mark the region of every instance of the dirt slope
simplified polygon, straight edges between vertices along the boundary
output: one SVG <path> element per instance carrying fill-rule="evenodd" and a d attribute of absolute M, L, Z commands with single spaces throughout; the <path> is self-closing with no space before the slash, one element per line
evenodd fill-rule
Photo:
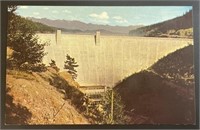
<path fill-rule="evenodd" d="M 52 77 L 58 75 L 53 69 L 48 69 L 48 72 L 37 73 L 33 73 L 29 74 L 22 72 L 7 70 L 7 74 L 6 78 L 7 82 L 6 104 L 6 124 L 87 124 L 89 123 L 76 109 L 71 103 L 70 100 L 65 100 L 65 92 L 60 90 L 60 92 L 55 86 L 51 85 Z M 66 80 L 68 78 L 71 83 L 68 84 L 74 84 L 69 76 L 65 76 Z"/>

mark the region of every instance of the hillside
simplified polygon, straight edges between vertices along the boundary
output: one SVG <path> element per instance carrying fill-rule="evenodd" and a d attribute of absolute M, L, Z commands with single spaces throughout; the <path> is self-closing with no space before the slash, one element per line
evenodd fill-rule
<path fill-rule="evenodd" d="M 192 10 L 191 10 L 182 16 L 169 20 L 159 23 L 148 26 L 146 26 L 132 30 L 129 33 L 129 35 L 138 36 L 142 36 L 159 37 L 181 37 L 192 38 L 193 34 L 192 27 Z"/>
<path fill-rule="evenodd" d="M 172 82 L 179 85 L 187 87 L 193 87 L 194 85 L 194 57 L 193 53 L 194 46 L 190 45 L 186 47 L 174 52 L 170 54 L 169 54 L 161 59 L 156 63 L 152 66 L 149 68 L 154 71 L 158 74 L 166 78 Z"/>
<path fill-rule="evenodd" d="M 89 23 L 86 23 L 79 21 L 60 20 L 52 20 L 45 18 L 38 19 L 38 18 L 29 17 L 28 19 L 32 20 L 32 21 L 41 23 L 55 28 L 58 28 L 66 32 L 70 33 L 77 32 L 77 31 L 81 33 L 88 33 L 90 34 L 97 30 L 101 30 L 103 34 L 117 34 L 126 35 L 130 32 L 129 31 L 137 28 L 142 27 L 142 25 L 130 26 L 119 26 L 101 25 Z"/>
<path fill-rule="evenodd" d="M 79 112 L 81 109 L 80 105 L 82 104 L 81 101 L 82 93 L 76 89 L 79 85 L 74 81 L 73 81 L 71 77 L 68 73 L 62 72 L 64 73 L 57 73 L 53 68 L 48 68 L 47 72 L 30 72 L 30 73 L 12 70 L 7 70 L 6 80 L 6 124 L 90 124 L 88 120 Z"/>
<path fill-rule="evenodd" d="M 35 22 L 29 21 L 33 23 L 35 27 L 35 31 L 37 32 L 44 33 L 51 33 L 56 31 L 56 28 L 52 27 L 49 26 L 38 22 Z"/>
<path fill-rule="evenodd" d="M 116 85 L 115 90 L 121 95 L 122 99 L 126 106 L 126 112 L 128 117 L 128 122 L 131 124 L 166 124 L 195 124 L 194 97 L 194 87 L 193 54 L 193 46 L 189 45 L 172 53 L 161 59 L 148 69 L 132 75 L 122 81 Z"/>
<path fill-rule="evenodd" d="M 33 22 L 33 21 L 26 18 L 20 17 L 22 16 L 15 15 L 17 20 L 18 18 L 19 20 L 20 21 L 26 23 L 28 25 L 30 25 L 33 30 L 34 31 L 38 33 L 38 32 L 43 33 L 50 33 L 55 32 L 56 28 L 52 27 L 49 26 L 38 22 Z"/>

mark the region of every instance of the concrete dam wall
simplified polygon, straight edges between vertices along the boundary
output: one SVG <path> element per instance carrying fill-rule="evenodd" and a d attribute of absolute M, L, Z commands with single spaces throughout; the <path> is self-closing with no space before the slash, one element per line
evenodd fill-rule
<path fill-rule="evenodd" d="M 84 35 L 66 34 L 62 34 L 58 31 L 56 35 L 54 34 L 38 34 L 39 39 L 42 41 L 46 41 L 50 43 L 50 46 L 45 47 L 45 51 L 49 53 L 44 57 L 43 62 L 48 65 L 51 61 L 51 59 L 55 60 L 57 65 L 63 72 L 64 62 L 66 59 L 66 54 L 68 54 L 76 60 L 79 67 L 76 68 L 78 76 L 76 80 L 79 84 L 84 86 L 91 85 L 97 85 L 114 86 L 118 82 L 129 76 L 134 73 L 138 72 L 145 69 L 149 67 L 161 58 L 172 52 L 176 51 L 178 49 L 193 43 L 192 39 L 152 38 L 144 37 L 115 36 L 100 36 L 99 32 L 95 35 Z"/>

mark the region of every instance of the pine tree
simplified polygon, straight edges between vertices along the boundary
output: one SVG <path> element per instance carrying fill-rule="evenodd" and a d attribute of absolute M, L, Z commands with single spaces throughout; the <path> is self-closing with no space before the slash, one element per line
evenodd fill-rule
<path fill-rule="evenodd" d="M 50 63 L 49 63 L 52 68 L 54 68 L 58 73 L 60 69 L 57 67 L 55 60 L 52 60 L 52 58 Z"/>
<path fill-rule="evenodd" d="M 11 5 L 9 6 L 8 7 L 8 22 L 7 37 L 7 46 L 9 46 L 13 45 L 14 39 L 16 36 L 15 37 L 17 30 L 17 25 L 16 23 L 18 22 L 16 16 L 14 12 L 16 11 L 17 7 L 18 6 Z"/>
<path fill-rule="evenodd" d="M 8 65 L 16 69 L 35 70 L 39 69 L 40 67 L 44 67 L 44 64 L 41 64 L 43 56 L 47 53 L 44 52 L 44 47 L 46 44 L 47 43 L 40 44 L 42 43 L 38 43 L 38 39 L 35 34 L 34 28 L 36 27 L 24 18 L 15 14 L 14 12 L 16 11 L 17 7 L 15 6 L 9 6 L 8 9 L 8 26 L 7 43 L 8 47 L 10 47 L 13 51 L 13 53 L 10 59 L 8 59 L 12 62 L 8 62 L 12 64 L 13 65 Z"/>
<path fill-rule="evenodd" d="M 124 113 L 125 111 L 124 109 L 125 107 L 122 101 L 120 95 L 116 92 L 118 91 L 112 90 L 110 89 L 105 92 L 102 98 L 104 99 L 101 102 L 97 103 L 95 103 L 89 102 L 90 105 L 89 112 L 91 116 L 90 117 L 96 122 L 94 123 L 101 124 L 126 124 L 126 118 Z"/>
<path fill-rule="evenodd" d="M 103 116 L 103 123 L 106 124 L 124 124 L 125 122 L 124 111 L 124 107 L 125 107 L 121 100 L 121 98 L 119 94 L 114 90 L 108 90 L 105 95 L 104 97 L 104 101 L 102 105 L 105 107 L 103 108 L 105 112 Z M 111 115 L 112 111 L 111 113 L 111 102 L 113 102 L 113 115 Z M 111 116 L 113 116 L 113 122 L 111 122 Z M 113 101 L 112 98 L 112 92 L 113 94 Z"/>
<path fill-rule="evenodd" d="M 66 69 L 68 73 L 70 73 L 71 74 L 73 79 L 76 79 L 77 77 L 77 70 L 76 72 L 75 67 L 78 67 L 80 65 L 77 65 L 77 63 L 74 58 L 70 57 L 67 53 L 66 57 L 66 61 L 64 62 L 65 64 L 64 65 L 64 69 Z"/>

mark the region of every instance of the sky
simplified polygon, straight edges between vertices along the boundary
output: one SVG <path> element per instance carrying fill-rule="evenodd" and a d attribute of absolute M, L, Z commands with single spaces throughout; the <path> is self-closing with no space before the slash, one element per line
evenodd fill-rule
<path fill-rule="evenodd" d="M 120 26 L 139 25 L 149 25 L 153 24 L 174 18 L 182 15 L 186 12 L 192 9 L 192 6 L 18 6 L 16 13 L 24 17 L 46 18 L 53 20 L 76 20 L 81 21 L 87 23 L 99 24 L 104 25 Z"/>

